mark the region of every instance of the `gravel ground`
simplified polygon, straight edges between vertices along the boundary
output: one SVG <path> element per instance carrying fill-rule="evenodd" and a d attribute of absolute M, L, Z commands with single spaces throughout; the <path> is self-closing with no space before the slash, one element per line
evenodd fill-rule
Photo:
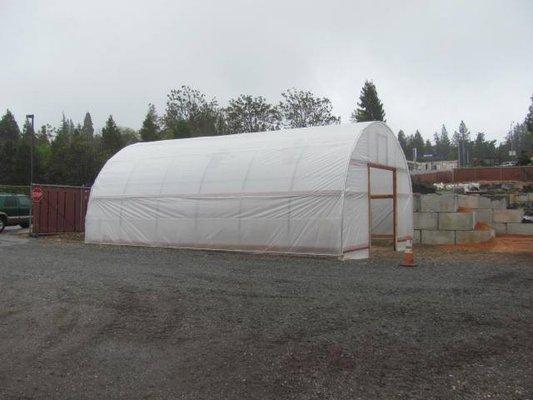
<path fill-rule="evenodd" d="M 533 254 L 489 254 L 422 248 L 417 252 L 419 267 L 415 269 L 396 268 L 400 255 L 382 250 L 370 261 L 341 262 L 336 260 L 87 245 L 46 239 L 14 239 L 0 249 L 0 399 L 74 399 L 430 399 L 532 399 L 533 366 L 532 323 Z"/>

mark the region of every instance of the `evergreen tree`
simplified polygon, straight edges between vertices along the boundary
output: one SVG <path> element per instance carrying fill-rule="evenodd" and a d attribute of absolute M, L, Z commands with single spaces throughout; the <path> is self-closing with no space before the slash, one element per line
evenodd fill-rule
<path fill-rule="evenodd" d="M 21 132 L 13 114 L 12 114 L 10 110 L 6 110 L 6 112 L 0 120 L 0 142 L 11 141 L 17 141 L 20 137 Z"/>
<path fill-rule="evenodd" d="M 74 125 L 72 120 L 66 118 L 63 113 L 60 126 L 55 137 L 54 138 L 51 143 L 49 164 L 48 179 L 50 183 L 59 184 L 64 184 L 69 181 L 69 172 L 70 167 L 69 162 L 70 158 L 69 153 L 71 139 L 74 129 Z"/>
<path fill-rule="evenodd" d="M 435 144 L 434 147 L 434 158 L 437 159 L 442 159 L 442 145 L 440 137 L 438 132 L 436 131 L 435 131 L 433 136 Z"/>
<path fill-rule="evenodd" d="M 416 130 L 415 134 L 411 137 L 410 144 L 411 151 L 413 150 L 411 149 L 416 149 L 417 157 L 416 155 L 417 160 L 423 159 L 422 158 L 424 153 L 424 149 L 425 143 L 423 138 L 419 130 Z"/>
<path fill-rule="evenodd" d="M 122 138 L 121 133 L 114 120 L 112 116 L 110 115 L 106 122 L 106 126 L 102 130 L 102 137 L 101 141 L 102 151 L 102 155 L 106 160 L 112 156 L 122 148 L 124 144 Z"/>
<path fill-rule="evenodd" d="M 154 104 L 149 104 L 148 110 L 140 132 L 140 136 L 141 140 L 145 142 L 152 141 L 160 140 L 161 136 L 160 127 L 158 122 L 158 118 Z"/>
<path fill-rule="evenodd" d="M 350 119 L 354 122 L 377 121 L 385 121 L 385 113 L 383 107 L 383 105 L 378 96 L 376 88 L 372 81 L 366 81 L 362 89 L 359 102 L 357 104 L 357 109 L 352 114 Z"/>
<path fill-rule="evenodd" d="M 84 126 L 79 126 L 75 128 L 71 136 L 68 151 L 68 156 L 65 161 L 66 165 L 68 166 L 66 182 L 71 185 L 91 185 L 95 178 L 98 171 L 99 163 L 94 138 L 85 128 L 85 123 Z"/>
<path fill-rule="evenodd" d="M 0 183 L 5 184 L 18 184 L 17 180 L 16 171 L 17 150 L 20 137 L 20 130 L 13 114 L 8 109 L 0 121 Z"/>
<path fill-rule="evenodd" d="M 406 136 L 403 130 L 400 130 L 398 133 L 398 141 L 406 157 L 409 155 L 408 152 L 408 141 Z"/>
<path fill-rule="evenodd" d="M 283 120 L 282 125 L 287 128 L 299 128 L 311 126 L 321 126 L 340 123 L 340 117 L 334 116 L 332 112 L 332 105 L 330 99 L 317 97 L 312 92 L 293 89 L 288 89 L 282 93 L 283 100 L 278 107 Z"/>
<path fill-rule="evenodd" d="M 83 126 L 80 132 L 89 136 L 93 136 L 94 132 L 94 129 L 92 120 L 91 116 L 89 112 L 87 112 L 84 118 Z"/>
<path fill-rule="evenodd" d="M 424 146 L 424 155 L 433 155 L 434 151 L 434 149 L 429 139 L 427 139 Z"/>
<path fill-rule="evenodd" d="M 459 166 L 467 166 L 470 162 L 471 155 L 470 152 L 470 133 L 463 120 L 460 122 L 459 131 L 454 131 L 454 144 L 458 150 L 458 160 Z"/>
<path fill-rule="evenodd" d="M 529 111 L 525 119 L 525 124 L 528 132 L 533 133 L 533 95 L 531 98 L 532 103 L 529 107 Z"/>

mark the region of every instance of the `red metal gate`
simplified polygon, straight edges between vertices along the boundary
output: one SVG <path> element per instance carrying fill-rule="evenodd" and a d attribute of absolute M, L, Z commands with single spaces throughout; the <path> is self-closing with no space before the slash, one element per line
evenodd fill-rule
<path fill-rule="evenodd" d="M 32 188 L 40 187 L 43 193 L 42 198 L 38 201 L 34 200 L 32 212 L 33 219 L 32 226 L 32 234 L 39 235 L 52 234 L 64 232 L 84 232 L 85 226 L 85 218 L 89 196 L 90 188 L 84 187 L 32 184 Z"/>

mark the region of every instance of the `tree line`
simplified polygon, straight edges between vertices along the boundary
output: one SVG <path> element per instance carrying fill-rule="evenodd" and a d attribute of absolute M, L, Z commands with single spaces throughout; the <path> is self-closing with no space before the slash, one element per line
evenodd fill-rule
<path fill-rule="evenodd" d="M 503 162 L 513 160 L 519 165 L 527 165 L 531 163 L 530 159 L 533 154 L 533 96 L 532 103 L 524 122 L 513 125 L 507 134 L 504 141 L 497 145 L 496 140 L 487 140 L 484 132 L 478 132 L 473 136 L 463 120 L 451 137 L 444 123 L 440 132 L 435 132 L 433 136 L 433 142 L 424 139 L 418 129 L 413 135 L 406 135 L 402 129 L 398 133 L 398 140 L 408 160 L 427 161 L 458 160 L 459 166 L 490 166 L 499 165 Z"/>
<path fill-rule="evenodd" d="M 122 148 L 135 142 L 233 134 L 336 124 L 341 123 L 341 118 L 334 114 L 332 103 L 328 98 L 318 96 L 309 91 L 290 89 L 283 92 L 279 103 L 273 104 L 261 96 L 241 95 L 228 101 L 227 105 L 221 106 L 215 98 L 209 98 L 203 93 L 186 85 L 168 93 L 164 114 L 160 116 L 153 104 L 149 104 L 145 118 L 139 130 L 118 126 L 111 114 L 99 133 L 95 132 L 90 113 L 86 113 L 82 123 L 75 123 L 64 114 L 57 128 L 45 124 L 35 132 L 26 120 L 21 131 L 13 114 L 8 109 L 0 120 L 0 157 L 1 165 L 0 184 L 25 185 L 30 184 L 30 148 L 33 140 L 34 148 L 34 182 L 73 185 L 91 185 L 105 162 Z M 420 132 L 407 136 L 402 130 L 397 135 L 408 160 L 416 147 L 418 157 L 431 154 L 438 159 L 457 159 L 457 147 L 465 148 L 465 154 L 470 155 L 472 162 L 498 156 L 505 146 L 532 152 L 533 104 L 524 123 L 516 125 L 503 144 L 497 147 L 495 141 L 486 141 L 483 133 L 478 133 L 475 140 L 470 140 L 470 134 L 464 122 L 450 139 L 444 124 L 440 134 L 434 133 L 434 143 L 424 141 Z M 358 102 L 350 118 L 351 122 L 376 121 L 385 121 L 385 112 L 373 81 L 366 81 L 361 91 Z"/>

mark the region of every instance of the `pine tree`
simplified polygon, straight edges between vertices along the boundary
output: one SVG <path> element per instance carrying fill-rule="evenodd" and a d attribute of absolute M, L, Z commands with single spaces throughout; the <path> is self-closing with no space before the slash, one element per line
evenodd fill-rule
<path fill-rule="evenodd" d="M 415 134 L 414 135 L 411 139 L 411 141 L 410 145 L 411 149 L 416 149 L 417 155 L 417 160 L 419 160 L 423 157 L 424 151 L 424 144 L 425 146 L 424 140 L 419 130 L 416 130 Z"/>
<path fill-rule="evenodd" d="M 16 167 L 17 153 L 18 143 L 20 139 L 20 130 L 16 121 L 12 113 L 8 109 L 4 115 L 0 120 L 0 171 L 0 183 L 5 184 L 17 184 Z"/>
<path fill-rule="evenodd" d="M 406 136 L 403 130 L 400 130 L 398 133 L 398 141 L 406 157 L 408 156 L 408 141 Z"/>
<path fill-rule="evenodd" d="M 436 131 L 435 131 L 433 136 L 435 144 L 434 147 L 434 158 L 437 159 L 442 159 L 442 145 L 440 137 L 438 132 Z"/>
<path fill-rule="evenodd" d="M 440 141 L 441 149 L 441 157 L 446 160 L 451 160 L 455 159 L 456 155 L 452 147 L 448 132 L 444 124 L 443 123 L 441 130 Z"/>
<path fill-rule="evenodd" d="M 18 125 L 13 114 L 12 114 L 10 110 L 7 110 L 3 117 L 0 120 L 0 142 L 11 141 L 15 141 L 19 139 L 21 133 Z"/>
<path fill-rule="evenodd" d="M 365 82 L 360 95 L 360 100 L 357 104 L 357 109 L 352 113 L 351 118 L 352 122 L 379 121 L 385 121 L 385 112 L 383 108 L 383 105 L 378 96 L 376 88 L 372 81 L 365 81 Z"/>
<path fill-rule="evenodd" d="M 60 184 L 66 184 L 69 180 L 70 167 L 69 160 L 70 160 L 69 153 L 70 145 L 74 128 L 72 120 L 66 118 L 63 113 L 59 129 L 57 129 L 57 133 L 51 143 L 50 150 L 50 155 L 48 177 L 49 183 Z"/>
<path fill-rule="evenodd" d="M 106 122 L 106 126 L 102 130 L 102 136 L 101 142 L 102 148 L 102 154 L 106 160 L 111 157 L 123 147 L 123 143 L 121 134 L 111 114 Z"/>
<path fill-rule="evenodd" d="M 525 119 L 525 124 L 528 132 L 533 133 L 533 95 L 531 98 L 532 103 L 529 107 L 529 111 Z"/>
<path fill-rule="evenodd" d="M 161 136 L 160 127 L 158 122 L 158 118 L 154 104 L 149 104 L 147 113 L 141 129 L 139 133 L 142 141 L 146 142 L 160 140 Z"/>
<path fill-rule="evenodd" d="M 427 139 L 424 146 L 424 155 L 433 155 L 434 149 L 429 139 Z"/>
<path fill-rule="evenodd" d="M 84 119 L 83 126 L 81 130 L 82 133 L 85 134 L 89 136 L 93 136 L 94 132 L 94 129 L 92 120 L 91 116 L 89 112 L 87 112 Z"/>
<path fill-rule="evenodd" d="M 463 120 L 460 122 L 459 131 L 454 131 L 454 144 L 458 150 L 458 162 L 460 167 L 468 165 L 470 161 L 470 133 Z"/>

